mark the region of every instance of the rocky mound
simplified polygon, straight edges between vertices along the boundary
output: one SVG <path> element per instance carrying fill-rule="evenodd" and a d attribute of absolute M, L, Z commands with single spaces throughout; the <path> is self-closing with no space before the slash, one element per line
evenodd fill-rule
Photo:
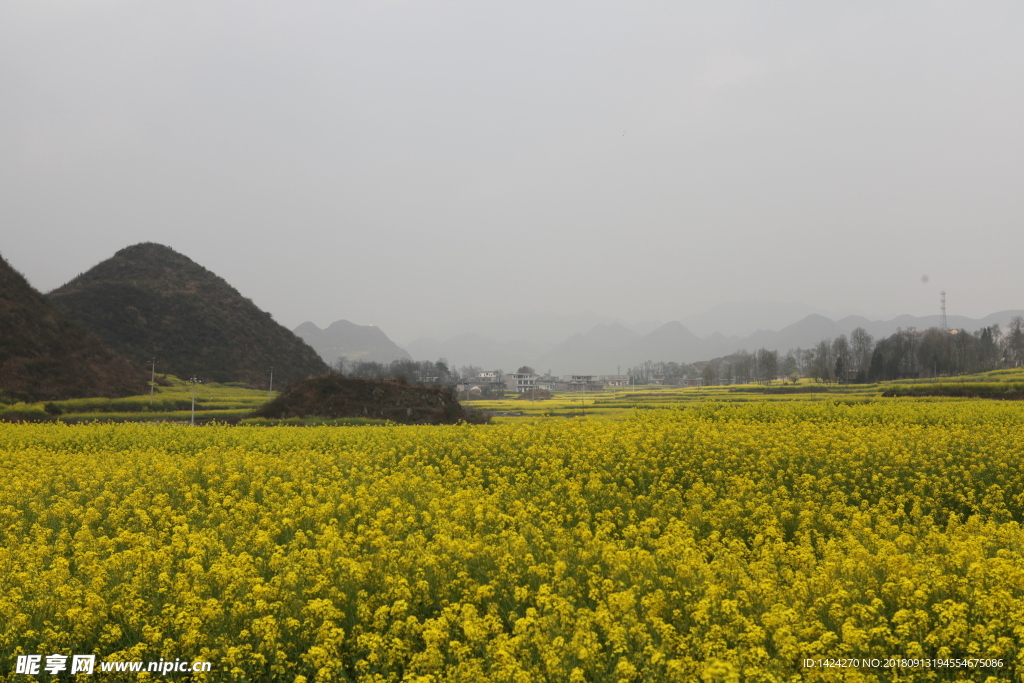
<path fill-rule="evenodd" d="M 347 378 L 335 372 L 326 375 L 298 381 L 276 398 L 254 412 L 249 416 L 276 419 L 317 416 L 327 418 L 362 417 L 374 419 L 384 419 L 403 424 L 454 424 L 460 422 L 479 422 L 484 421 L 474 413 L 463 409 L 450 387 L 412 385 L 390 380 L 373 380 L 357 378 Z"/>
<path fill-rule="evenodd" d="M 70 320 L 67 315 L 28 283 L 25 278 L 0 257 L 0 392 L 6 397 L 21 401 L 35 401 L 97 396 L 116 397 L 144 393 L 147 388 L 145 371 L 141 365 L 133 365 L 125 358 L 107 348 L 95 337 Z"/>
<path fill-rule="evenodd" d="M 183 378 L 196 374 L 202 381 L 238 381 L 266 388 L 272 366 L 276 385 L 323 373 L 329 369 L 313 349 L 215 274 L 168 247 L 148 242 L 124 248 L 108 259 L 49 294 L 50 298 L 85 328 L 98 336 L 106 345 L 140 364 L 154 358 L 160 363 L 156 370 Z"/>

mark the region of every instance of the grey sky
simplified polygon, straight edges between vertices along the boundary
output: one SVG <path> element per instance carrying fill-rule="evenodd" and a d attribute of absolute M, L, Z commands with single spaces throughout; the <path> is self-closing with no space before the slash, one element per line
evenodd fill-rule
<path fill-rule="evenodd" d="M 400 340 L 445 320 L 537 309 L 567 313 L 587 309 L 629 320 L 681 318 L 733 299 L 769 299 L 880 316 L 935 313 L 940 288 L 948 291 L 950 313 L 975 316 L 1024 305 L 1024 39 L 1024 5 L 1018 2 L 807 2 L 602 3 L 588 2 L 47 2 L 6 0 L 0 11 L 0 252 L 42 290 L 52 289 L 128 244 L 148 240 L 166 243 L 222 276 L 289 327 L 308 319 L 323 325 L 339 318 L 378 325 Z"/>

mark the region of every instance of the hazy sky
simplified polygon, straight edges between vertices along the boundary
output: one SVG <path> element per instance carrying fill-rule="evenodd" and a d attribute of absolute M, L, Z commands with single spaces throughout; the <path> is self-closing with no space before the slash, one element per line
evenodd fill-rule
<path fill-rule="evenodd" d="M 0 252 L 39 289 L 50 290 L 131 243 L 167 243 L 223 277 L 290 328 L 307 319 L 323 325 L 339 318 L 378 325 L 402 340 L 443 320 L 539 309 L 567 313 L 587 309 L 629 320 L 681 318 L 733 299 L 767 299 L 882 316 L 936 313 L 939 289 L 948 291 L 949 313 L 979 316 L 1024 304 L 1024 3 L 1016 2 L 374 2 L 4 1 L 0 13 Z"/>

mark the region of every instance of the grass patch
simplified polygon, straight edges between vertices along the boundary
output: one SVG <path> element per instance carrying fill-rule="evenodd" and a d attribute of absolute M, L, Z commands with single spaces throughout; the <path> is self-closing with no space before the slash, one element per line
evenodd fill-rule
<path fill-rule="evenodd" d="M 936 397 L 977 398 L 1001 400 L 1024 400 L 1024 382 L 973 382 L 940 382 L 923 384 L 901 385 L 895 385 L 888 387 L 882 392 L 882 396 L 889 397 Z"/>

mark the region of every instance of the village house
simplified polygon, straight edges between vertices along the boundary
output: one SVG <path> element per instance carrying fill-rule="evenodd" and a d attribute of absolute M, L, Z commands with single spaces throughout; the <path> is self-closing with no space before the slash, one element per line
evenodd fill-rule
<path fill-rule="evenodd" d="M 524 393 L 535 388 L 539 376 L 534 373 L 523 373 L 515 372 L 506 375 L 506 389 L 510 391 L 514 391 L 518 393 Z"/>

